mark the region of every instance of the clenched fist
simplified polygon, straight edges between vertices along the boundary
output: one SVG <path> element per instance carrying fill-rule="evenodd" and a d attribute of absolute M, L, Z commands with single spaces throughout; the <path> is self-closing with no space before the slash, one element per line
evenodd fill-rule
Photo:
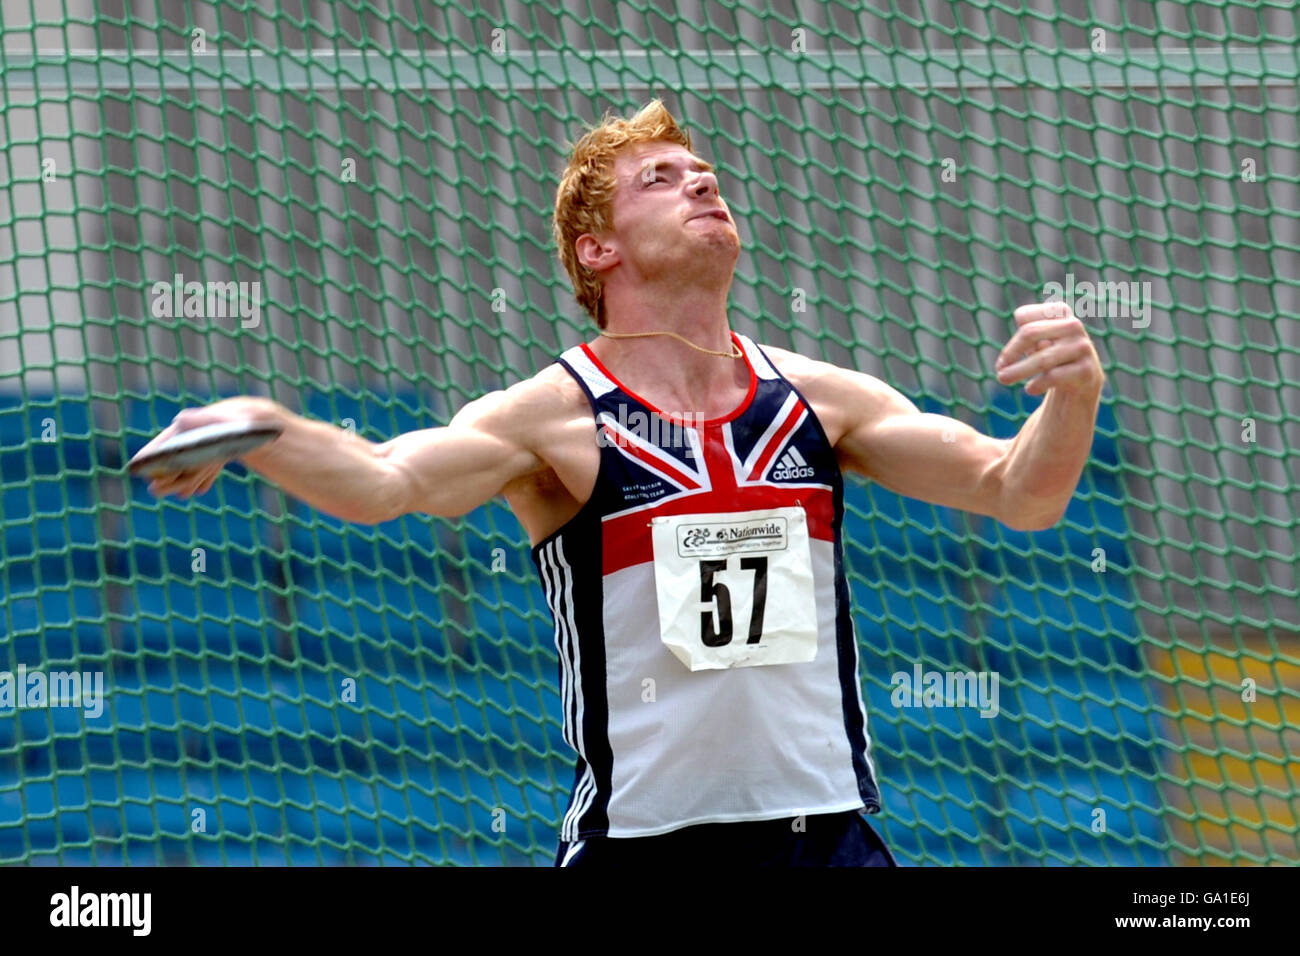
<path fill-rule="evenodd" d="M 1025 390 L 1029 395 L 1041 395 L 1055 388 L 1082 393 L 1099 392 L 1105 377 L 1099 358 L 1083 322 L 1074 315 L 1069 305 L 1062 301 L 1020 306 L 1013 314 L 1019 329 L 1001 352 L 995 365 L 999 382 L 1006 385 L 1028 380 Z"/>

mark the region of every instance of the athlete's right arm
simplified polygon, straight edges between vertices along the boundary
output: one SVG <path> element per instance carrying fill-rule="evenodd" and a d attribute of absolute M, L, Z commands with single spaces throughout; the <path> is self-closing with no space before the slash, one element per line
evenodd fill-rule
<path fill-rule="evenodd" d="M 490 500 L 510 482 L 545 467 L 541 460 L 525 443 L 531 428 L 525 419 L 532 403 L 521 401 L 517 386 L 504 391 L 490 393 L 464 406 L 447 426 L 410 432 L 382 444 L 373 443 L 345 429 L 297 415 L 269 399 L 242 397 L 184 411 L 153 442 L 160 442 L 178 432 L 213 423 L 238 420 L 279 423 L 284 429 L 280 437 L 239 459 L 294 498 L 346 521 L 372 525 L 413 511 L 442 516 L 459 516 Z M 149 488 L 155 495 L 205 493 L 221 472 L 221 466 L 210 467 L 155 479 Z"/>

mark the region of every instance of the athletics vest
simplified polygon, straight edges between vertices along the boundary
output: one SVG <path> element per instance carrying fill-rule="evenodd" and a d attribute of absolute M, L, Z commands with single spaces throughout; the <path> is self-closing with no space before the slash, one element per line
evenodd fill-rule
<path fill-rule="evenodd" d="M 574 786 L 559 838 L 651 836 L 693 824 L 767 819 L 857 809 L 880 810 L 859 683 L 857 648 L 841 554 L 842 476 L 832 447 L 807 403 L 750 339 L 733 334 L 750 369 L 750 387 L 741 407 L 722 418 L 707 420 L 657 409 L 620 385 L 584 344 L 568 350 L 557 361 L 580 382 L 592 405 L 600 454 L 599 475 L 591 497 L 570 521 L 531 550 L 555 624 L 565 741 L 577 752 Z"/>

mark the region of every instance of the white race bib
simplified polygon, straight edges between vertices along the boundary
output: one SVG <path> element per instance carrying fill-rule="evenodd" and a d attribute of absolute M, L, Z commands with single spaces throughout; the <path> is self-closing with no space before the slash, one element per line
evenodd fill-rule
<path fill-rule="evenodd" d="M 807 662 L 816 658 L 818 634 L 814 584 L 806 514 L 800 506 L 744 512 L 664 516 L 652 519 L 652 538 L 656 589 L 662 642 L 692 671 L 735 667 Z"/>

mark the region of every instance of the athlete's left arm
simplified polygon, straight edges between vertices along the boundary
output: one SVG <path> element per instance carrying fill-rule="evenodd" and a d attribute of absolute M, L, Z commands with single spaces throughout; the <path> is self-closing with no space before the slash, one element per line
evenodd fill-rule
<path fill-rule="evenodd" d="M 1026 394 L 1047 396 L 1012 440 L 997 440 L 947 416 L 920 413 L 907 398 L 874 377 L 841 369 L 823 376 L 817 391 L 830 402 L 840 424 L 837 453 L 843 466 L 860 472 L 899 494 L 992 517 L 1017 530 L 1039 530 L 1053 526 L 1062 518 L 1089 455 L 1104 376 L 1098 356 L 1082 322 L 1062 302 L 1018 307 L 1014 314 L 1018 329 L 996 360 L 997 377 L 1004 386 L 1027 381 Z"/>

